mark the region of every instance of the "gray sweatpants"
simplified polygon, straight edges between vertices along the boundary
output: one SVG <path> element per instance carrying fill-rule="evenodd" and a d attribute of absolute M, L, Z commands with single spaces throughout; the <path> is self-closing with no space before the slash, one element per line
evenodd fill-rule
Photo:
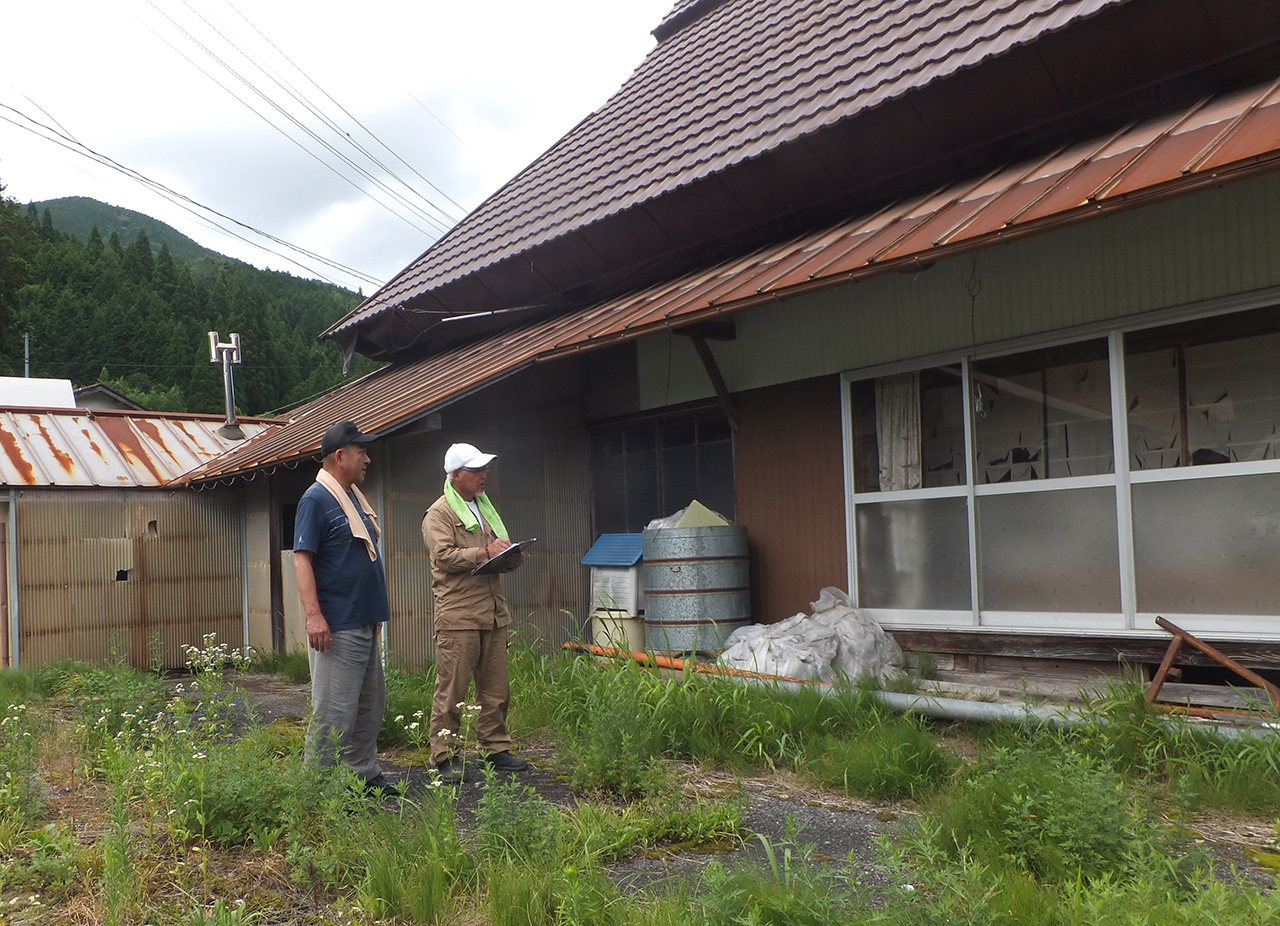
<path fill-rule="evenodd" d="M 376 626 L 371 625 L 351 630 L 333 632 L 330 649 L 322 654 L 308 647 L 312 692 L 312 711 L 306 739 L 306 761 L 322 767 L 333 764 L 335 755 L 360 778 L 367 781 L 379 775 L 382 771 L 376 760 L 377 744 L 385 707 L 385 682 Z"/>

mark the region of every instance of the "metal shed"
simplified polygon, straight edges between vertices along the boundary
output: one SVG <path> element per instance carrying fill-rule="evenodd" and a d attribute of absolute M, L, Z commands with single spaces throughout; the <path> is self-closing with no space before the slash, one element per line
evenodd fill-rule
<path fill-rule="evenodd" d="M 249 511 L 255 494 L 251 488 L 195 490 L 170 485 L 179 475 L 227 451 L 234 444 L 217 434 L 221 417 L 109 410 L 16 408 L 0 410 L 0 479 L 7 491 L 0 508 L 3 579 L 0 600 L 6 631 L 0 638 L 0 665 L 42 665 L 64 657 L 93 662 L 113 655 L 143 666 L 160 660 L 167 666 L 183 664 L 182 644 L 197 644 L 207 632 L 237 646 L 250 642 L 271 646 L 271 637 L 251 628 L 251 614 L 271 607 L 251 593 Z M 272 426 L 267 419 L 241 420 L 241 426 L 250 437 Z"/>

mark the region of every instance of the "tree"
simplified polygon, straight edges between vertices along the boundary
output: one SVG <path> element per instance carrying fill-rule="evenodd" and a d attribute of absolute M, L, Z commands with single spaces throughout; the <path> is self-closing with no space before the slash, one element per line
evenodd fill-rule
<path fill-rule="evenodd" d="M 52 215 L 50 210 L 47 206 L 44 211 L 40 229 L 40 235 L 43 241 L 49 242 L 56 241 L 59 237 L 52 221 Z"/>
<path fill-rule="evenodd" d="M 129 278 L 137 283 L 146 283 L 152 280 L 155 266 L 154 257 L 148 237 L 144 231 L 140 230 L 133 243 L 129 245 L 124 254 L 124 265 L 125 271 Z"/>
<path fill-rule="evenodd" d="M 4 196 L 4 186 L 0 184 L 0 344 L 10 349 L 0 349 L 0 353 L 16 357 L 16 348 L 10 347 L 10 336 L 11 324 L 17 313 L 17 293 L 26 281 L 30 262 L 38 247 L 38 239 L 33 232 L 34 224 L 23 216 L 17 202 Z"/>
<path fill-rule="evenodd" d="M 208 361 L 207 331 L 240 332 L 245 344 L 245 362 L 235 369 L 237 405 L 251 415 L 286 406 L 293 398 L 326 390 L 341 380 L 341 356 L 335 345 L 317 345 L 315 335 L 355 306 L 357 296 L 337 287 L 216 257 L 176 258 L 164 244 L 156 255 L 145 233 L 138 235 L 126 249 L 120 242 L 121 229 L 91 230 L 84 245 L 74 236 L 57 233 L 50 240 L 37 213 L 0 199 L 0 373 L 20 371 L 21 341 L 11 331 L 31 331 L 33 373 L 71 378 L 78 386 L 101 380 L 152 409 L 221 413 L 224 407 L 221 367 Z"/>

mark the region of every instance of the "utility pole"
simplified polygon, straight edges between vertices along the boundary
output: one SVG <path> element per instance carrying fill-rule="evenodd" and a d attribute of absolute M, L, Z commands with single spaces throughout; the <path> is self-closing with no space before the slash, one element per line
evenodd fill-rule
<path fill-rule="evenodd" d="M 24 377 L 30 378 L 30 333 L 24 333 Z"/>
<path fill-rule="evenodd" d="M 210 363 L 221 363 L 223 368 L 224 389 L 226 401 L 226 420 L 223 426 L 218 429 L 219 434 L 230 440 L 244 440 L 245 436 L 236 419 L 234 397 L 234 385 L 231 364 L 241 364 L 241 354 L 240 337 L 238 333 L 230 333 L 230 342 L 220 342 L 219 332 L 209 331 Z"/>

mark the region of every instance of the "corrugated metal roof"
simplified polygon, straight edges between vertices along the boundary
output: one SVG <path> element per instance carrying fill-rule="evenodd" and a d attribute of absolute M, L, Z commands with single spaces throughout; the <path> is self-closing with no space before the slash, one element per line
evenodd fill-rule
<path fill-rule="evenodd" d="M 752 158 L 1005 52 L 1125 0 L 818 0 L 730 0 L 710 9 L 658 45 L 616 94 L 328 333 L 334 335 L 437 287 Z M 681 1 L 663 23 L 690 11 L 698 3 Z"/>
<path fill-rule="evenodd" d="M 1280 168 L 1280 86 L 1280 82 L 1202 101 L 1189 109 L 1064 147 L 1038 160 L 1014 164 L 748 254 L 580 312 L 547 320 L 415 362 L 386 368 L 307 405 L 295 419 L 191 473 L 187 478 L 205 480 L 271 465 L 317 452 L 323 431 L 333 422 L 352 418 L 366 431 L 383 433 L 535 362 L 793 295 L 801 291 L 915 265 L 1154 200 L 1256 172 Z"/>
<path fill-rule="evenodd" d="M 0 410 L 0 483 L 7 486 L 163 486 L 239 444 L 216 433 L 225 420 L 221 417 L 83 409 L 10 409 Z M 269 419 L 240 419 L 241 430 L 250 438 L 272 427 Z"/>

